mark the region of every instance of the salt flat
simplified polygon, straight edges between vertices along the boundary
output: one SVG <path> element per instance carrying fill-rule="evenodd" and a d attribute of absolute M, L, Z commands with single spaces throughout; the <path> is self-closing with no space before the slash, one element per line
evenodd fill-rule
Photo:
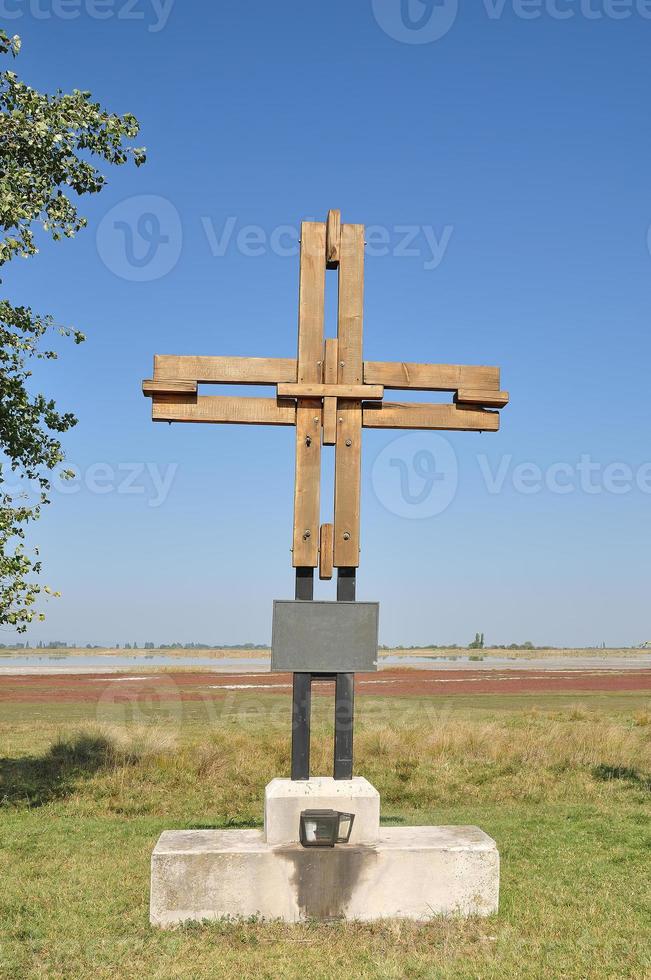
<path fill-rule="evenodd" d="M 229 674 L 268 673 L 270 660 L 268 655 L 253 657 L 199 657 L 158 654 L 154 657 L 143 655 L 122 656 L 118 653 L 87 657 L 80 655 L 59 655 L 52 657 L 38 654 L 0 656 L 0 675 L 103 674 L 136 670 L 149 674 L 153 672 L 187 670 Z M 443 671 L 489 671 L 500 670 L 571 671 L 598 670 L 619 671 L 638 670 L 651 667 L 651 653 L 645 651 L 633 652 L 627 656 L 620 652 L 616 655 L 606 651 L 602 654 L 568 656 L 561 654 L 553 657 L 546 653 L 529 657 L 513 657 L 488 654 L 484 656 L 461 653 L 446 657 L 437 654 L 381 653 L 379 659 L 379 671 L 397 668 Z"/>

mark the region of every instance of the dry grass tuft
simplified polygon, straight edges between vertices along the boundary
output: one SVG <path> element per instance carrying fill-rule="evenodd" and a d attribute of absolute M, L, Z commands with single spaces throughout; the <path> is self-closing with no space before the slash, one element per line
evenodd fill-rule
<path fill-rule="evenodd" d="M 605 716 L 578 703 L 557 711 L 528 710 L 479 720 L 449 712 L 423 713 L 398 703 L 381 718 L 366 717 L 355 735 L 356 767 L 376 785 L 387 804 L 415 810 L 463 804 L 520 801 L 586 802 L 610 797 L 618 791 L 647 792 L 651 781 L 651 727 L 648 714 Z M 85 813 L 108 810 L 125 814 L 170 815 L 190 806 L 201 820 L 260 822 L 263 786 L 277 775 L 288 775 L 289 734 L 284 727 L 252 725 L 223 717 L 178 743 L 178 734 L 158 724 L 129 727 L 89 725 L 51 743 L 42 755 L 5 760 L 0 775 L 0 798 L 5 804 L 38 806 L 52 798 L 71 797 Z M 312 772 L 321 773 L 332 771 L 332 733 L 323 716 L 313 727 Z M 606 779 L 604 773 L 634 772 L 635 779 Z"/>

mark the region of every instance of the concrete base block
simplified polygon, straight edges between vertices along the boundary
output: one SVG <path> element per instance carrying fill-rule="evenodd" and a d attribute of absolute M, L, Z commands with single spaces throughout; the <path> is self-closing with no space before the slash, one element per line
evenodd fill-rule
<path fill-rule="evenodd" d="M 499 858 L 495 842 L 477 827 L 382 828 L 375 845 L 351 844 L 328 848 L 304 848 L 297 844 L 273 845 L 265 841 L 263 832 L 255 830 L 215 831 L 167 831 L 161 835 L 152 856 L 150 923 L 164 927 L 187 921 L 251 916 L 295 922 L 311 919 L 347 919 L 365 921 L 387 918 L 426 920 L 437 915 L 490 915 L 498 910 Z"/>
<path fill-rule="evenodd" d="M 336 780 L 331 777 L 313 777 L 304 781 L 276 778 L 265 787 L 264 814 L 264 832 L 266 842 L 272 844 L 291 844 L 299 842 L 299 829 L 300 813 L 307 809 L 331 809 L 356 814 L 349 844 L 374 843 L 378 840 L 380 825 L 380 797 L 378 792 L 366 778 L 358 777 L 348 780 Z"/>

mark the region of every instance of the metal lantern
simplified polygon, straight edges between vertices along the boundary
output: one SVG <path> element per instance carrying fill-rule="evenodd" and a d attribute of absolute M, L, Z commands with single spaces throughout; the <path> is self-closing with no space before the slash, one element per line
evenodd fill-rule
<path fill-rule="evenodd" d="M 350 838 L 354 821 L 354 814 L 341 812 L 330 809 L 316 809 L 302 811 L 300 817 L 300 842 L 305 847 L 332 847 L 340 843 L 348 843 Z"/>

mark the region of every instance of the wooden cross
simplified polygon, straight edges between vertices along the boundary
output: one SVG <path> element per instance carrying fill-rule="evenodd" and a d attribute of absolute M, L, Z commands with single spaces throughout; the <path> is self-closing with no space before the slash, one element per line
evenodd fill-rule
<path fill-rule="evenodd" d="M 498 431 L 499 409 L 508 403 L 508 394 L 500 390 L 500 373 L 497 367 L 363 361 L 364 225 L 341 224 L 339 211 L 329 211 L 326 222 L 303 222 L 301 228 L 298 347 L 297 359 L 237 357 L 155 355 L 153 379 L 142 382 L 144 395 L 151 396 L 153 421 L 290 425 L 296 426 L 296 467 L 293 536 L 293 566 L 298 569 L 318 569 L 321 579 L 331 579 L 334 569 L 355 569 L 359 564 L 361 428 Z M 320 524 L 321 444 L 335 446 L 335 483 L 334 524 Z M 275 384 L 276 398 L 221 397 L 198 395 L 199 384 Z M 338 271 L 339 289 L 337 338 L 324 340 L 325 270 Z M 453 400 L 448 404 L 386 402 L 385 389 L 452 392 Z"/>
<path fill-rule="evenodd" d="M 296 600 L 312 600 L 315 567 L 323 579 L 330 579 L 337 567 L 337 602 L 354 602 L 359 557 L 361 428 L 424 429 L 498 431 L 499 415 L 494 409 L 507 405 L 508 394 L 500 390 L 499 368 L 363 361 L 364 225 L 342 225 L 339 211 L 329 211 L 326 223 L 303 221 L 301 231 L 298 344 L 297 359 L 155 355 L 154 378 L 143 383 L 144 394 L 152 397 L 153 421 L 294 425 L 296 429 L 296 466 L 293 531 L 293 565 L 296 569 Z M 336 680 L 334 777 L 338 779 L 352 779 L 354 676 L 346 665 L 340 673 L 293 672 L 292 779 L 309 779 L 311 685 L 313 680 Z M 321 444 L 335 446 L 335 483 L 334 524 L 320 524 Z M 275 384 L 276 398 L 221 397 L 198 395 L 198 384 Z M 324 339 L 325 270 L 339 271 L 338 338 Z M 448 404 L 393 403 L 384 401 L 385 388 L 452 392 L 453 400 Z"/>

